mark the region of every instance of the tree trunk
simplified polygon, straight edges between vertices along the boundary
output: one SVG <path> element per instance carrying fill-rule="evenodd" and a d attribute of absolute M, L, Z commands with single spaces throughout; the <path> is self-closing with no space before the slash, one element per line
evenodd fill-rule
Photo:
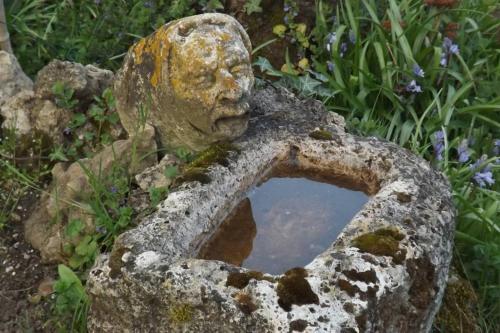
<path fill-rule="evenodd" d="M 13 52 L 11 47 L 9 35 L 8 31 L 7 26 L 5 11 L 3 0 L 0 0 L 0 50 L 3 50 L 12 54 Z"/>

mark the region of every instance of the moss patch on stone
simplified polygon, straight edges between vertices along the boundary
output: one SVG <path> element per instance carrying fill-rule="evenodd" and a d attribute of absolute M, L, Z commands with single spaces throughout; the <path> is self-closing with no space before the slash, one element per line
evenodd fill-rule
<path fill-rule="evenodd" d="M 236 301 L 238 308 L 244 313 L 248 315 L 250 314 L 257 309 L 257 307 L 253 301 L 252 296 L 247 293 L 243 292 L 238 292 L 234 297 Z"/>
<path fill-rule="evenodd" d="M 343 272 L 345 276 L 352 280 L 361 281 L 367 283 L 371 283 L 369 282 L 375 283 L 378 281 L 375 270 L 372 269 L 367 271 L 363 271 L 361 272 L 354 269 L 350 270 L 343 271 Z"/>
<path fill-rule="evenodd" d="M 317 140 L 323 140 L 328 141 L 333 140 L 333 135 L 329 132 L 325 130 L 315 130 L 309 134 L 309 138 L 310 137 Z"/>
<path fill-rule="evenodd" d="M 382 228 L 373 232 L 367 233 L 359 236 L 353 240 L 353 246 L 358 248 L 362 252 L 369 253 L 380 256 L 389 256 L 393 258 L 394 263 L 401 264 L 406 257 L 406 250 L 399 247 L 399 242 L 406 237 L 395 228 Z"/>
<path fill-rule="evenodd" d="M 180 176 L 176 177 L 172 185 L 174 187 L 175 187 L 187 182 L 192 182 L 197 181 L 201 183 L 202 184 L 206 184 L 210 183 L 211 179 L 208 175 L 206 169 L 202 168 L 189 168 L 191 169 L 186 169 Z"/>
<path fill-rule="evenodd" d="M 289 270 L 279 279 L 277 287 L 278 303 L 286 312 L 291 311 L 292 304 L 298 305 L 315 304 L 319 304 L 319 297 L 313 292 L 309 283 L 305 278 L 308 276 L 307 271 L 303 268 L 294 268 Z"/>
<path fill-rule="evenodd" d="M 407 271 L 412 281 L 409 291 L 410 301 L 417 309 L 426 309 L 431 303 L 437 290 L 435 271 L 436 271 L 434 266 L 428 257 L 425 255 L 421 257 L 409 259 L 407 263 Z"/>
<path fill-rule="evenodd" d="M 357 286 L 352 284 L 347 280 L 343 279 L 339 279 L 337 282 L 338 288 L 346 292 L 349 296 L 354 297 L 356 294 L 361 292 L 361 290 Z"/>
<path fill-rule="evenodd" d="M 451 281 L 448 283 L 440 310 L 437 315 L 434 325 L 440 331 L 450 333 L 473 332 L 479 331 L 478 297 L 470 283 L 466 280 L 460 277 L 452 275 Z"/>
<path fill-rule="evenodd" d="M 191 320 L 193 316 L 194 309 L 193 308 L 190 304 L 178 304 L 173 306 L 172 306 L 169 311 L 169 318 L 172 323 L 176 324 L 180 324 L 191 321 Z"/>
<path fill-rule="evenodd" d="M 235 152 L 239 152 L 239 148 L 232 144 L 228 143 L 220 143 L 211 146 L 198 154 L 196 158 L 191 162 L 187 166 L 187 168 L 207 168 L 215 164 L 219 164 L 225 166 L 229 165 L 227 159 L 231 151 Z"/>
<path fill-rule="evenodd" d="M 252 279 L 259 280 L 263 280 L 271 282 L 276 282 L 272 277 L 265 276 L 262 272 L 254 271 L 249 271 L 247 272 L 235 272 L 229 273 L 228 277 L 226 281 L 226 286 L 231 286 L 236 288 L 241 289 L 245 288 Z"/>
<path fill-rule="evenodd" d="M 289 331 L 292 332 L 296 331 L 298 332 L 302 332 L 307 328 L 308 324 L 309 323 L 305 320 L 301 319 L 297 319 L 290 322 Z"/>
<path fill-rule="evenodd" d="M 228 143 L 220 143 L 214 145 L 199 153 L 195 159 L 183 167 L 181 174 L 177 177 L 175 179 L 173 183 L 173 188 L 187 182 L 197 181 L 203 184 L 207 184 L 210 183 L 211 179 L 208 175 L 208 168 L 213 165 L 218 164 L 224 166 L 228 166 L 228 159 L 230 152 L 239 152 L 239 148 L 232 144 Z"/>

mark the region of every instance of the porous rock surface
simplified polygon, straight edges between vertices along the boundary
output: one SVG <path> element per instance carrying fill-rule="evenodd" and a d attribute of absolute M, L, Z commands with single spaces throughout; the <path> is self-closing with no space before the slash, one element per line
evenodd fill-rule
<path fill-rule="evenodd" d="M 127 132 L 132 133 L 140 119 L 144 119 L 156 129 L 160 145 L 172 148 L 185 147 L 198 151 L 217 141 L 237 138 L 246 130 L 248 121 L 248 100 L 254 80 L 251 64 L 251 43 L 245 31 L 235 19 L 225 14 L 201 14 L 170 22 L 161 27 L 152 34 L 140 40 L 129 49 L 122 68 L 117 74 L 114 90 L 117 102 L 117 109 L 122 123 Z"/>
<path fill-rule="evenodd" d="M 95 96 L 100 96 L 105 89 L 110 86 L 114 78 L 113 72 L 90 65 L 85 66 L 81 64 L 67 61 L 63 61 L 55 59 L 38 72 L 34 85 L 34 90 L 37 96 L 43 99 L 53 99 L 56 97 L 53 91 L 53 87 L 57 82 L 61 82 L 67 87 L 74 90 L 74 96 L 81 105 L 87 105 L 92 102 Z"/>
<path fill-rule="evenodd" d="M 2 84 L 0 88 L 0 114 L 3 118 L 2 129 L 15 131 L 18 140 L 17 151 L 28 151 L 32 146 L 34 140 L 42 140 L 45 146 L 56 146 L 64 144 L 64 129 L 68 127 L 75 111 L 62 108 L 56 104 L 56 97 L 52 90 L 54 85 L 59 82 L 74 90 L 73 99 L 77 99 L 79 111 L 84 111 L 93 100 L 95 96 L 101 96 L 102 92 L 109 86 L 114 77 L 112 71 L 100 69 L 92 65 L 84 66 L 78 63 L 56 60 L 52 61 L 38 72 L 34 85 L 24 74 L 20 68 L 16 58 L 0 50 L 0 80 Z"/>
<path fill-rule="evenodd" d="M 267 87 L 256 92 L 251 101 L 251 117 L 248 132 L 236 142 L 241 152 L 232 154 L 228 166 L 214 165 L 208 173 L 212 181 L 205 185 L 198 182 L 185 183 L 171 192 L 155 213 L 145 218 L 137 228 L 127 231 L 118 238 L 110 255 L 101 256 L 90 273 L 87 288 L 92 300 L 88 323 L 90 332 L 428 332 L 442 297 L 452 253 L 455 212 L 452 203 L 449 185 L 445 178 L 425 161 L 397 145 L 371 137 L 357 137 L 344 132 L 343 119 L 335 114 L 326 112 L 319 102 L 298 100 L 285 91 Z M 306 169 L 348 175 L 373 196 L 324 252 L 303 268 L 292 268 L 283 275 L 275 276 L 249 270 L 222 262 L 196 259 L 201 244 L 207 240 L 233 208 L 272 166 L 285 160 Z"/>
<path fill-rule="evenodd" d="M 22 70 L 16 58 L 13 54 L 0 50 L 0 107 L 11 97 L 23 90 L 32 90 L 33 83 Z"/>

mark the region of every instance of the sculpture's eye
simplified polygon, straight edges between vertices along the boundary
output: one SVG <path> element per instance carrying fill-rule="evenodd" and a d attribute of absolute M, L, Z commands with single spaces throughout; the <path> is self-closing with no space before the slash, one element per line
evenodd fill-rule
<path fill-rule="evenodd" d="M 238 64 L 234 66 L 230 69 L 231 74 L 236 75 L 245 74 L 248 72 L 249 68 L 250 67 L 246 64 Z"/>
<path fill-rule="evenodd" d="M 215 76 L 211 73 L 204 73 L 194 78 L 194 82 L 197 86 L 207 88 L 205 87 L 209 87 L 215 83 Z"/>

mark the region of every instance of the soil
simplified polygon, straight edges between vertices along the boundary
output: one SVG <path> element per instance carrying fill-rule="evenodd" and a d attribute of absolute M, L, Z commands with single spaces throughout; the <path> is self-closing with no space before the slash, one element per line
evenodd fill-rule
<path fill-rule="evenodd" d="M 57 265 L 42 265 L 39 254 L 24 239 L 23 221 L 27 218 L 36 199 L 34 193 L 29 193 L 20 200 L 12 217 L 0 231 L 0 332 L 54 332 L 49 321 L 53 302 L 52 285 L 57 275 Z"/>

